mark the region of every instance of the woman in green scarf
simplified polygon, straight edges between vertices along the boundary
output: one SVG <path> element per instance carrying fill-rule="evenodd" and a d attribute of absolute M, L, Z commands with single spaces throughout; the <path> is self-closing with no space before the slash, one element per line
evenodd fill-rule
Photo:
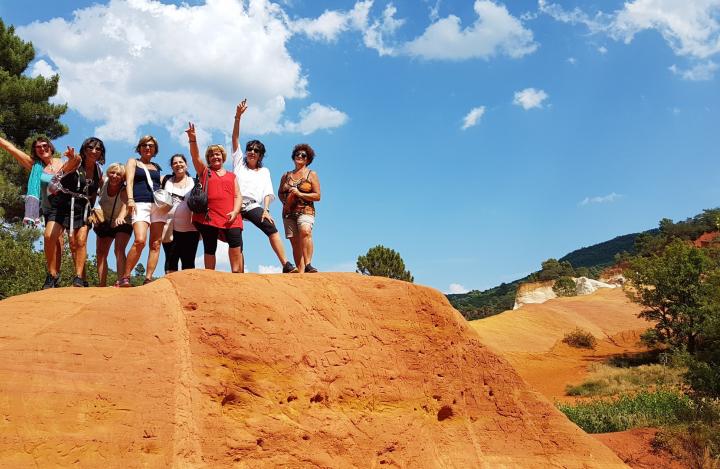
<path fill-rule="evenodd" d="M 32 143 L 31 148 L 32 156 L 28 155 L 6 139 L 0 136 L 0 147 L 10 154 L 21 166 L 30 172 L 25 200 L 25 214 L 22 223 L 33 226 L 40 226 L 42 216 L 49 207 L 47 192 L 47 186 L 54 175 L 60 171 L 70 170 L 70 161 L 63 163 L 59 156 L 55 154 L 55 149 L 50 140 L 44 137 L 38 137 Z M 63 237 L 58 237 L 51 243 L 45 243 L 44 249 L 48 271 L 59 272 L 63 249 Z M 53 283 L 49 288 L 57 286 Z"/>

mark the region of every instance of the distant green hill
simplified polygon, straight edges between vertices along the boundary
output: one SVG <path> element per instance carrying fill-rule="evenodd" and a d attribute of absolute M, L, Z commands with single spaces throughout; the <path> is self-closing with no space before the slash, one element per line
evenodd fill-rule
<path fill-rule="evenodd" d="M 464 294 L 450 294 L 446 295 L 453 306 L 468 320 L 472 320 L 494 315 L 513 308 L 517 290 L 521 283 L 532 280 L 533 274 L 523 278 L 482 291 L 474 290 Z M 559 259 L 560 262 L 568 261 L 575 269 L 584 268 L 597 271 L 614 263 L 615 255 L 624 252 L 633 254 L 635 249 L 635 240 L 641 233 L 634 233 L 616 237 L 610 240 L 575 250 Z"/>

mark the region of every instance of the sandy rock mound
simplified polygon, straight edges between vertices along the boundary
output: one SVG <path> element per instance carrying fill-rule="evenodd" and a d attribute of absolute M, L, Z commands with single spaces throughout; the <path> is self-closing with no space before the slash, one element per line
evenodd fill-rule
<path fill-rule="evenodd" d="M 0 303 L 0 467 L 56 466 L 103 467 L 388 467 L 625 467 L 611 451 L 576 427 L 524 383 L 506 361 L 492 353 L 439 292 L 398 281 L 348 274 L 288 275 L 234 275 L 196 270 L 173 274 L 144 287 L 131 289 L 58 289 L 12 298 Z"/>

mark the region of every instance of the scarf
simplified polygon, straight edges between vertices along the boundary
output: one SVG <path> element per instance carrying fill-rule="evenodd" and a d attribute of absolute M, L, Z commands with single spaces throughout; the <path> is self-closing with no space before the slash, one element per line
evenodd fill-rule
<path fill-rule="evenodd" d="M 37 226 L 40 225 L 40 188 L 41 176 L 44 166 L 41 161 L 35 161 L 32 166 L 28 181 L 28 185 L 25 200 L 25 214 L 22 222 L 27 225 Z"/>

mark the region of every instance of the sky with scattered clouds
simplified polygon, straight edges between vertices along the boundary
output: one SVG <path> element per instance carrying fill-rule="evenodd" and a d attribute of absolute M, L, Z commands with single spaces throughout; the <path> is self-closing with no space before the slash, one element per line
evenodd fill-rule
<path fill-rule="evenodd" d="M 25 0 L 1 0 L 0 17 L 37 48 L 28 75 L 61 75 L 57 101 L 69 103 L 63 120 L 72 130 L 56 146 L 77 145 L 92 134 L 106 141 L 109 162 L 127 160 L 139 136 L 150 133 L 159 138 L 161 165 L 175 152 L 187 152 L 184 130 L 189 120 L 195 122 L 200 142 L 228 144 L 235 105 L 246 96 L 250 108 L 242 120 L 241 139 L 260 138 L 268 149 L 266 162 L 275 182 L 291 167 L 290 152 L 294 143 L 309 142 L 316 150 L 315 168 L 324 189 L 314 234 L 315 264 L 321 270 L 353 270 L 356 257 L 379 243 L 400 252 L 416 281 L 452 293 L 488 288 L 538 269 L 543 260 L 623 234 L 653 228 L 661 218 L 683 219 L 718 204 L 720 188 L 714 169 L 718 151 L 720 32 L 720 0 L 610 0 L 599 3 L 586 0 L 451 1 L 443 0 L 283 0 L 160 0 L 35 0 L 31 9 Z M 264 236 L 251 226 L 245 230 L 246 265 L 251 272 L 274 273 L 280 268 Z M 277 202 L 272 213 L 279 219 Z"/>

